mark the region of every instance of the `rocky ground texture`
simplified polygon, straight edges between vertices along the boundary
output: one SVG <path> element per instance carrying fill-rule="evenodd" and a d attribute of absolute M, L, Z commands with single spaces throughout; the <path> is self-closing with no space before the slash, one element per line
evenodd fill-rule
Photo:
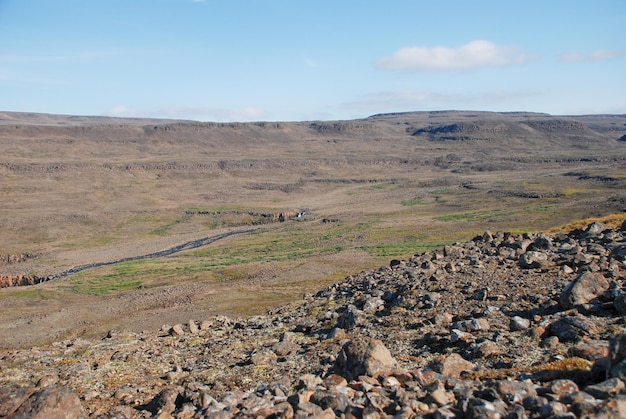
<path fill-rule="evenodd" d="M 343 282 L 262 316 L 240 319 L 220 316 L 173 325 L 139 334 L 112 330 L 100 340 L 72 339 L 47 346 L 0 352 L 0 417 L 189 418 L 266 417 L 302 418 L 306 417 L 385 418 L 389 417 L 476 418 L 533 418 L 626 417 L 626 222 L 618 229 L 595 223 L 583 229 L 557 235 L 490 233 L 403 261 L 394 260 L 386 267 L 346 278 Z"/>

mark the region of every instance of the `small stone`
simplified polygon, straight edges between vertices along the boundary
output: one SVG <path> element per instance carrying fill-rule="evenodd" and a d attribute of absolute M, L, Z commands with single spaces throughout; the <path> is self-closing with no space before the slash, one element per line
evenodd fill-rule
<path fill-rule="evenodd" d="M 452 323 L 453 317 L 450 313 L 444 312 L 440 313 L 437 313 L 433 319 L 433 323 L 438 326 L 444 326 L 448 325 Z"/>
<path fill-rule="evenodd" d="M 184 403 L 181 407 L 180 409 L 176 410 L 175 415 L 176 419 L 191 419 L 194 415 L 195 414 L 197 409 L 196 408 L 193 404 L 189 403 Z"/>
<path fill-rule="evenodd" d="M 584 233 L 580 236 L 584 238 L 598 236 L 607 228 L 605 224 L 599 222 L 595 222 L 591 224 L 584 228 L 583 232 Z"/>
<path fill-rule="evenodd" d="M 519 316 L 513 316 L 510 321 L 510 325 L 509 327 L 511 331 L 520 331 L 528 329 L 530 326 L 530 320 L 523 318 Z"/>
<path fill-rule="evenodd" d="M 447 407 L 442 407 L 438 409 L 432 414 L 433 419 L 455 419 L 459 417 L 458 412 L 453 411 L 451 408 Z"/>
<path fill-rule="evenodd" d="M 487 358 L 492 356 L 499 355 L 502 351 L 498 344 L 489 340 L 487 340 L 482 342 L 477 345 L 474 351 L 475 355 L 480 358 Z"/>
<path fill-rule="evenodd" d="M 550 385 L 550 392 L 557 395 L 562 396 L 562 395 L 575 393 L 579 391 L 577 384 L 571 380 L 567 379 L 559 379 L 551 382 Z"/>
<path fill-rule="evenodd" d="M 193 320 L 189 320 L 188 324 L 189 330 L 191 334 L 197 334 L 199 330 L 197 324 L 196 326 L 196 322 Z"/>
<path fill-rule="evenodd" d="M 346 339 L 347 335 L 344 329 L 342 329 L 338 327 L 333 327 L 329 332 L 327 336 L 328 339 L 335 339 L 337 340 Z"/>
<path fill-rule="evenodd" d="M 392 376 L 387 376 L 383 378 L 382 383 L 381 383 L 383 387 L 388 388 L 398 388 L 402 386 L 400 382 L 396 377 Z"/>
<path fill-rule="evenodd" d="M 305 374 L 301 376 L 300 376 L 298 380 L 298 383 L 297 388 L 313 389 L 318 385 L 322 383 L 322 379 L 319 377 L 315 375 L 311 374 Z"/>
<path fill-rule="evenodd" d="M 549 264 L 548 254 L 543 252 L 533 251 L 527 251 L 521 255 L 519 259 L 519 266 L 526 269 L 541 268 L 548 266 Z"/>
<path fill-rule="evenodd" d="M 181 336 L 185 333 L 182 325 L 180 324 L 175 324 L 169 331 L 170 335 L 175 336 Z"/>
<path fill-rule="evenodd" d="M 363 312 L 369 314 L 374 314 L 378 311 L 384 309 L 384 302 L 382 299 L 378 298 L 370 298 L 365 301 L 365 302 L 362 309 Z"/>
<path fill-rule="evenodd" d="M 323 381 L 324 386 L 327 388 L 343 386 L 347 386 L 347 380 L 343 377 L 337 374 L 330 374 L 330 375 L 326 377 Z"/>
<path fill-rule="evenodd" d="M 43 388 L 57 383 L 58 381 L 58 377 L 52 375 L 48 375 L 43 377 L 37 382 L 37 387 Z"/>
<path fill-rule="evenodd" d="M 288 340 L 284 340 L 275 344 L 272 349 L 277 356 L 282 357 L 286 357 L 295 354 L 300 349 L 300 345 L 297 344 Z"/>
<path fill-rule="evenodd" d="M 598 332 L 597 328 L 594 323 L 584 316 L 565 316 L 550 325 L 550 333 L 555 336 L 558 336 L 559 340 L 563 342 L 569 342 L 576 341 L 586 336 L 592 335 L 596 335 Z"/>
<path fill-rule="evenodd" d="M 436 364 L 434 369 L 443 375 L 448 377 L 455 378 L 460 378 L 461 374 L 466 371 L 471 371 L 476 367 L 473 363 L 463 359 L 459 354 L 453 353 L 448 356 L 442 361 Z"/>
<path fill-rule="evenodd" d="M 548 336 L 550 337 L 546 337 L 541 343 L 542 348 L 550 349 L 554 349 L 558 346 L 559 342 L 559 338 L 556 336 Z"/>
<path fill-rule="evenodd" d="M 503 400 L 504 400 L 510 404 L 520 404 L 527 396 L 536 396 L 537 394 L 536 390 L 532 382 L 528 381 L 521 381 L 499 380 L 497 383 L 497 389 Z"/>
<path fill-rule="evenodd" d="M 613 398 L 612 398 L 601 403 L 594 409 L 593 414 L 588 417 L 590 418 L 604 419 L 621 418 L 626 418 L 626 395 L 621 395 L 621 394 Z"/>
<path fill-rule="evenodd" d="M 522 402 L 523 406 L 528 410 L 535 412 L 540 411 L 542 407 L 548 404 L 548 400 L 544 397 L 538 396 L 529 396 L 524 398 Z"/>
<path fill-rule="evenodd" d="M 250 362 L 255 365 L 269 365 L 275 363 L 277 360 L 277 355 L 272 351 L 268 349 L 262 349 L 260 350 L 255 350 L 250 356 Z"/>
<path fill-rule="evenodd" d="M 474 340 L 474 336 L 470 333 L 462 331 L 458 329 L 452 329 L 450 333 L 450 341 L 453 343 L 460 342 L 458 341 L 465 342 L 469 342 L 473 340 Z"/>
<path fill-rule="evenodd" d="M 623 381 L 618 378 L 611 378 L 609 379 L 597 384 L 590 385 L 584 388 L 584 391 L 589 394 L 596 398 L 601 399 L 606 399 L 615 395 L 619 393 L 625 386 Z"/>
<path fill-rule="evenodd" d="M 554 417 L 563 413 L 567 412 L 567 406 L 559 401 L 550 401 L 545 405 L 540 408 L 539 413 L 542 417 Z"/>
<path fill-rule="evenodd" d="M 477 318 L 479 319 L 474 319 L 458 321 L 453 323 L 452 328 L 460 330 L 464 332 L 489 331 L 490 325 L 488 320 L 484 318 Z"/>
<path fill-rule="evenodd" d="M 437 389 L 430 393 L 429 398 L 432 402 L 436 403 L 439 406 L 443 406 L 451 403 L 455 401 L 454 394 L 446 391 L 443 387 Z"/>
<path fill-rule="evenodd" d="M 610 363 L 609 368 L 622 362 L 626 357 L 626 334 L 623 333 L 618 335 L 612 336 L 609 340 L 609 353 Z"/>
<path fill-rule="evenodd" d="M 467 409 L 465 417 L 474 418 L 503 418 L 506 414 L 504 403 L 493 402 L 476 397 L 470 397 L 467 402 Z"/>
<path fill-rule="evenodd" d="M 313 416 L 317 417 L 323 413 L 323 409 L 319 406 L 309 401 L 302 401 L 297 404 L 296 409 L 296 413 L 300 415 Z"/>
<path fill-rule="evenodd" d="M 621 361 L 616 364 L 611 366 L 610 369 L 610 375 L 611 377 L 615 377 L 621 379 L 622 381 L 626 380 L 626 359 L 622 359 Z"/>
<path fill-rule="evenodd" d="M 337 320 L 337 327 L 341 328 L 345 330 L 352 330 L 356 326 L 364 324 L 367 320 L 367 314 L 353 305 L 349 305 L 341 314 Z"/>
<path fill-rule="evenodd" d="M 593 341 L 589 341 L 577 344 L 577 345 L 570 348 L 570 352 L 571 356 L 582 358 L 587 360 L 594 361 L 609 357 L 609 342 L 605 340 L 595 340 Z"/>
<path fill-rule="evenodd" d="M 616 310 L 622 315 L 626 314 L 626 294 L 623 290 L 619 290 L 616 296 L 613 301 L 613 305 Z"/>

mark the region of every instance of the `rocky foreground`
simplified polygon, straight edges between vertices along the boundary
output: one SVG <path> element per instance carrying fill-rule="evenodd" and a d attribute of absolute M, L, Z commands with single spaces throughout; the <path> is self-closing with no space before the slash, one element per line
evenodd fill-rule
<path fill-rule="evenodd" d="M 100 340 L 72 339 L 41 347 L 0 353 L 0 417 L 19 418 L 87 417 L 102 418 L 309 417 L 384 418 L 388 417 L 477 418 L 535 418 L 626 417 L 626 222 L 615 230 L 596 222 L 584 229 L 558 235 L 491 233 L 403 261 L 396 260 L 375 272 L 362 272 L 297 303 L 276 309 L 264 316 L 242 319 L 215 317 L 137 334 L 112 330 Z"/>

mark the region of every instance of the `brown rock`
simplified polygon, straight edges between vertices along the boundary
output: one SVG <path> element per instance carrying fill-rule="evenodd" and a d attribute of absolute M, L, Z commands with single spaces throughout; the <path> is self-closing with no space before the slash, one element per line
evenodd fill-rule
<path fill-rule="evenodd" d="M 459 378 L 463 372 L 473 370 L 476 366 L 471 362 L 467 361 L 458 354 L 454 353 L 448 356 L 440 362 L 435 364 L 434 369 L 438 372 L 445 376 L 455 378 Z"/>
<path fill-rule="evenodd" d="M 170 335 L 175 336 L 180 336 L 184 335 L 184 330 L 181 324 L 176 324 L 169 330 Z"/>
<path fill-rule="evenodd" d="M 250 356 L 250 362 L 255 365 L 266 365 L 275 363 L 277 360 L 277 355 L 272 351 L 268 349 L 262 349 L 257 351 L 255 350 Z"/>
<path fill-rule="evenodd" d="M 558 379 L 550 383 L 550 392 L 557 395 L 561 396 L 567 394 L 571 394 L 575 393 L 579 391 L 577 384 L 571 380 L 565 379 Z"/>
<path fill-rule="evenodd" d="M 592 418 L 597 419 L 605 419 L 622 418 L 626 417 L 626 395 L 620 395 L 615 398 L 605 401 L 596 407 L 593 412 L 587 415 L 582 416 L 582 418 L 588 419 Z"/>
<path fill-rule="evenodd" d="M 487 358 L 491 356 L 497 355 L 501 353 L 501 349 L 497 343 L 487 340 L 477 345 L 474 352 L 477 357 L 483 358 Z"/>
<path fill-rule="evenodd" d="M 598 360 L 609 356 L 609 342 L 605 340 L 596 340 L 578 344 L 570 349 L 570 355 L 581 358 L 592 361 Z"/>
<path fill-rule="evenodd" d="M 7 417 L 13 413 L 35 392 L 35 388 L 31 386 L 26 387 L 20 387 L 14 388 L 4 387 L 0 388 L 0 417 Z"/>
<path fill-rule="evenodd" d="M 497 382 L 497 390 L 505 401 L 517 404 L 521 403 L 523 399 L 537 395 L 537 391 L 531 382 L 527 381 L 521 381 L 501 380 Z"/>
<path fill-rule="evenodd" d="M 561 342 L 566 342 L 577 341 L 583 337 L 596 334 L 598 330 L 595 324 L 584 316 L 566 316 L 556 321 L 550 325 L 550 330 L 551 334 L 558 337 Z"/>
<path fill-rule="evenodd" d="M 600 273 L 596 272 L 584 272 L 573 281 L 567 285 L 561 294 L 559 301 L 561 306 L 565 309 L 569 309 L 581 304 L 585 304 L 596 298 L 609 288 L 610 285 L 608 280 Z"/>
<path fill-rule="evenodd" d="M 625 388 L 625 384 L 620 379 L 616 378 L 611 378 L 600 383 L 587 386 L 584 390 L 587 393 L 598 399 L 607 399 L 621 392 L 621 390 Z"/>
<path fill-rule="evenodd" d="M 73 392 L 65 387 L 57 385 L 53 385 L 44 388 L 31 395 L 15 412 L 11 417 L 16 419 L 18 418 L 41 419 L 62 419 L 87 418 L 86 413 L 77 395 Z"/>
<path fill-rule="evenodd" d="M 335 372 L 347 378 L 348 380 L 355 379 L 360 375 L 365 375 L 374 376 L 385 370 L 392 369 L 396 366 L 396 362 L 388 350 L 380 340 L 365 337 L 361 337 L 350 341 L 344 345 L 338 355 L 334 366 Z"/>
<path fill-rule="evenodd" d="M 179 390 L 173 387 L 167 387 L 160 391 L 153 399 L 148 406 L 148 410 L 155 414 L 155 415 L 163 413 L 168 414 L 172 414 L 176 409 L 176 405 L 180 397 L 180 394 Z"/>

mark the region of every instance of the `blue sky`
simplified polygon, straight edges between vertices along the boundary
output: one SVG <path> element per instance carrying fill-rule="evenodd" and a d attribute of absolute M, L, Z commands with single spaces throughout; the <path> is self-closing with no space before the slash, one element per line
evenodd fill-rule
<path fill-rule="evenodd" d="M 413 1 L 181 0 L 0 0 L 0 110 L 89 115 L 177 118 L 207 121 L 275 121 L 353 119 L 378 113 L 433 110 L 531 111 L 558 114 L 626 113 L 626 1 L 622 0 L 432 1 Z"/>

